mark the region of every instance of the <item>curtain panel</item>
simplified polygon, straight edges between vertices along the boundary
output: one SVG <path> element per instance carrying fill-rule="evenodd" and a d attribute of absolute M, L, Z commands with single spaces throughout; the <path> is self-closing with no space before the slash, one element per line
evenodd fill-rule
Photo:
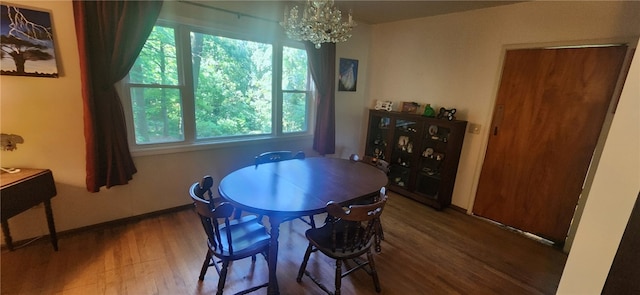
<path fill-rule="evenodd" d="M 126 184 L 137 171 L 130 153 L 127 140 L 127 132 L 123 108 L 114 84 L 124 78 L 134 63 L 152 30 L 162 6 L 162 1 L 73 1 L 74 16 L 80 60 L 84 117 L 84 129 L 86 145 L 86 189 L 91 192 L 98 192 L 102 186 L 109 187 Z"/>
<path fill-rule="evenodd" d="M 321 49 L 316 49 L 314 44 L 310 42 L 305 43 L 310 68 L 317 90 L 316 96 L 317 106 L 317 112 L 313 144 L 313 149 L 322 155 L 331 154 L 335 154 L 335 73 L 336 47 L 335 43 L 323 43 Z"/>

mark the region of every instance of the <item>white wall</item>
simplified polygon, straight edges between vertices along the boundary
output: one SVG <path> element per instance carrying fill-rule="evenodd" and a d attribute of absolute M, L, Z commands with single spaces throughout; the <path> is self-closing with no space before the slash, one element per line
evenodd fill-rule
<path fill-rule="evenodd" d="M 338 87 L 336 83 L 336 152 L 335 157 L 348 158 L 352 153 L 363 155 L 366 136 L 365 131 L 368 119 L 368 111 L 372 106 L 368 106 L 369 98 L 369 68 L 371 29 L 369 25 L 363 24 L 359 24 L 353 31 L 353 36 L 346 43 L 338 43 L 336 50 L 336 71 L 339 71 L 339 58 L 358 59 L 358 80 L 356 92 L 337 91 Z"/>
<path fill-rule="evenodd" d="M 640 56 L 636 56 L 631 66 L 607 139 L 584 210 L 558 290 L 557 294 L 600 294 L 611 266 L 640 189 Z"/>
<path fill-rule="evenodd" d="M 370 73 L 369 106 L 379 99 L 428 103 L 436 107 L 457 108 L 459 119 L 482 125 L 480 134 L 466 134 L 452 201 L 453 205 L 471 210 L 488 138 L 488 128 L 499 83 L 502 60 L 505 48 L 550 45 L 590 43 L 594 40 L 628 40 L 628 37 L 640 35 L 640 2 L 565 2 L 541 1 L 524 3 L 373 26 Z"/>
<path fill-rule="evenodd" d="M 640 2 L 628 1 L 591 2 L 581 1 L 556 2 L 550 1 L 537 1 L 466 12 L 373 26 L 372 33 L 369 98 L 371 104 L 377 99 L 399 101 L 413 101 L 458 109 L 459 119 L 483 125 L 479 135 L 467 133 L 452 202 L 457 206 L 471 210 L 488 138 L 487 127 L 490 123 L 505 48 L 522 47 L 538 47 L 542 45 L 563 45 L 588 44 L 594 41 L 637 41 L 640 33 Z M 599 163 L 591 169 L 597 169 L 570 255 L 557 294 L 599 294 L 609 269 L 639 189 L 640 169 L 639 150 L 640 123 L 638 59 L 636 55 L 634 67 L 629 76 Z"/>

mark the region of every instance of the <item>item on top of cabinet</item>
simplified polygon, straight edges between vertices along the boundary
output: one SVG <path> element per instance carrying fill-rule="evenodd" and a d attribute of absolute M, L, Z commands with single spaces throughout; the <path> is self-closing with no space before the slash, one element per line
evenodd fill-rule
<path fill-rule="evenodd" d="M 374 108 L 377 110 L 393 111 L 392 110 L 392 108 L 393 102 L 389 101 L 383 101 L 377 100 Z"/>
<path fill-rule="evenodd" d="M 426 104 L 426 106 L 423 113 L 423 116 L 428 117 L 435 117 L 435 111 L 431 106 L 430 104 Z"/>
<path fill-rule="evenodd" d="M 403 102 L 402 107 L 402 112 L 407 113 L 416 113 L 419 106 L 420 106 L 418 103 L 414 102 Z"/>
<path fill-rule="evenodd" d="M 454 108 L 450 109 L 440 108 L 439 114 L 438 114 L 437 118 L 440 119 L 446 119 L 450 121 L 456 120 L 455 119 L 455 114 L 457 110 Z"/>

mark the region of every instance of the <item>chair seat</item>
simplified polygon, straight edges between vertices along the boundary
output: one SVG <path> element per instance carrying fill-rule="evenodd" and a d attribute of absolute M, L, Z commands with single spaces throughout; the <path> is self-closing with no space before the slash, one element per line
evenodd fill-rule
<path fill-rule="evenodd" d="M 221 248 L 216 249 L 210 245 L 215 256 L 221 257 L 222 256 L 228 257 L 235 260 L 254 255 L 257 249 L 265 247 L 269 244 L 270 237 L 263 225 L 258 222 L 256 216 L 245 216 L 239 220 L 231 223 L 228 227 L 224 226 L 220 226 L 220 237 L 223 245 L 228 245 L 227 232 L 231 232 L 231 238 L 233 242 L 233 254 L 230 253 L 228 248 L 221 249 Z"/>
<path fill-rule="evenodd" d="M 238 219 L 234 219 L 230 220 L 230 225 L 238 224 L 239 223 L 243 223 L 251 221 L 255 221 L 259 223 L 258 218 L 256 215 L 245 215 L 247 216 L 242 216 Z"/>

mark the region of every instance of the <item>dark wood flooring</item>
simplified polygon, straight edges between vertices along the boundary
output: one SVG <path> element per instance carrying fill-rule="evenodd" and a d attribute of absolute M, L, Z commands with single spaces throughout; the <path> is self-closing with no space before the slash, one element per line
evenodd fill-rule
<path fill-rule="evenodd" d="M 390 198 L 382 218 L 386 239 L 382 245 L 382 253 L 374 254 L 383 294 L 555 294 L 567 256 L 562 251 L 487 222 L 452 209 L 437 211 L 391 192 Z M 4 250 L 1 255 L 1 294 L 215 294 L 218 274 L 211 268 L 204 281 L 198 282 L 198 275 L 206 250 L 204 233 L 194 212 L 187 209 L 141 220 L 60 235 L 58 252 L 54 252 L 46 237 L 12 252 Z M 281 225 L 278 273 L 281 294 L 324 294 L 306 276 L 299 285 L 295 279 L 306 245 L 304 234 L 307 225 L 298 220 Z M 224 294 L 232 294 L 247 287 L 268 281 L 266 262 L 260 256 L 254 266 L 249 259 L 232 263 Z M 370 277 L 361 271 L 343 279 L 342 294 L 376 294 Z M 334 262 L 318 254 L 313 254 L 307 268 L 326 285 L 333 286 L 333 272 Z M 253 294 L 266 294 L 264 287 Z"/>

